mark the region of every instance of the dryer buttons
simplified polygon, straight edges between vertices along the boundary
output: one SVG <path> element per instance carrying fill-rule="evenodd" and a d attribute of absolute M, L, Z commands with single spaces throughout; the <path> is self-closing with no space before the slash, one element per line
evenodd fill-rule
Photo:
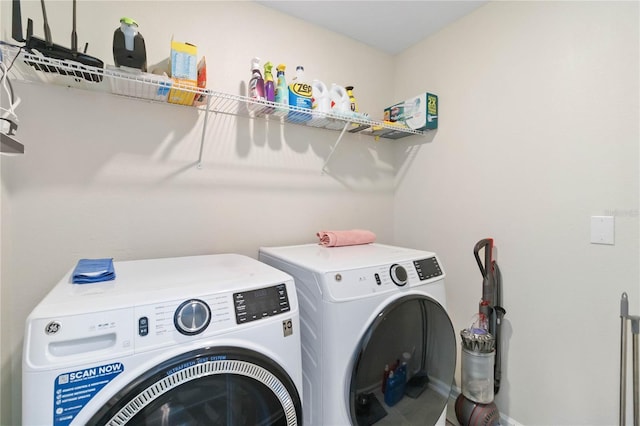
<path fill-rule="evenodd" d="M 390 269 L 390 275 L 393 282 L 398 286 L 403 286 L 407 283 L 408 275 L 406 269 L 402 266 L 397 264 L 393 264 Z"/>
<path fill-rule="evenodd" d="M 374 274 L 375 280 L 378 286 L 382 285 L 381 278 L 380 280 L 380 275 L 377 273 Z"/>
<path fill-rule="evenodd" d="M 176 328 L 181 334 L 188 335 L 196 335 L 204 331 L 210 323 L 211 317 L 211 312 L 209 307 L 204 301 L 197 299 L 192 299 L 182 303 L 176 310 L 174 316 L 174 324 Z"/>
<path fill-rule="evenodd" d="M 147 336 L 149 331 L 148 317 L 144 316 L 138 319 L 138 334 L 141 336 Z"/>

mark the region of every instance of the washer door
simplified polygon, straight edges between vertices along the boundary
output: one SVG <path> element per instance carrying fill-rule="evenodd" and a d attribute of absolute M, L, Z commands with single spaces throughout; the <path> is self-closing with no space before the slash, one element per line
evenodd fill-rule
<path fill-rule="evenodd" d="M 292 380 L 280 366 L 263 355 L 246 349 L 227 347 L 217 347 L 198 350 L 178 356 L 145 373 L 115 395 L 89 420 L 88 425 L 179 425 L 183 426 L 208 425 L 276 425 L 289 426 L 302 424 L 301 402 L 299 394 Z"/>
<path fill-rule="evenodd" d="M 357 425 L 436 424 L 446 406 L 454 377 L 456 362 L 456 341 L 453 326 L 444 308 L 431 298 L 421 295 L 411 295 L 396 300 L 386 306 L 369 327 L 356 348 L 349 392 L 349 402 L 352 424 Z M 385 372 L 385 366 L 391 373 Z"/>

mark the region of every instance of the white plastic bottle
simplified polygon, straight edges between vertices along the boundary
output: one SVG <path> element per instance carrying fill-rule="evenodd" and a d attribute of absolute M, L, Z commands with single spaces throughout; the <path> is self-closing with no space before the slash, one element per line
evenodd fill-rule
<path fill-rule="evenodd" d="M 312 108 L 315 112 L 326 113 L 330 112 L 331 106 L 331 101 L 328 88 L 322 81 L 316 79 L 312 81 Z"/>
<path fill-rule="evenodd" d="M 351 104 L 347 91 L 344 87 L 334 83 L 332 83 L 331 88 L 329 92 L 330 96 L 330 100 L 331 114 L 340 118 L 336 119 L 333 118 L 329 119 L 329 123 L 325 127 L 332 129 L 343 129 L 346 123 L 344 120 L 352 117 Z"/>
<path fill-rule="evenodd" d="M 316 127 L 325 127 L 329 121 L 326 114 L 330 112 L 330 100 L 329 91 L 325 84 L 321 81 L 316 79 L 312 81 L 312 103 L 313 117 L 308 123 L 308 125 Z"/>
<path fill-rule="evenodd" d="M 334 83 L 331 85 L 330 94 L 332 112 L 346 117 L 347 119 L 351 114 L 351 102 L 347 91 L 344 87 Z"/>
<path fill-rule="evenodd" d="M 289 86 L 289 106 L 299 108 L 296 110 L 290 110 L 288 117 L 289 121 L 298 123 L 303 122 L 308 122 L 311 118 L 311 114 L 300 110 L 312 110 L 312 87 L 305 79 L 303 66 L 297 66 L 296 70 L 296 74 Z"/>

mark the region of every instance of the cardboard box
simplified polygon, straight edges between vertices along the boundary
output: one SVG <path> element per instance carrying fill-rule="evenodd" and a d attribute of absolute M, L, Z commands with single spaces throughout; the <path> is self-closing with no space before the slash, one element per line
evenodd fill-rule
<path fill-rule="evenodd" d="M 386 108 L 384 109 L 384 120 L 404 125 L 408 128 L 415 130 L 428 130 L 437 129 L 438 125 L 438 97 L 430 93 L 425 93 Z"/>
<path fill-rule="evenodd" d="M 203 56 L 198 63 L 197 72 L 197 86 L 200 91 L 195 97 L 193 105 L 198 106 L 207 105 L 207 95 L 204 94 L 204 89 L 206 89 L 206 60 Z"/>
<path fill-rule="evenodd" d="M 169 93 L 168 102 L 185 105 L 192 105 L 197 91 L 197 47 L 189 43 L 179 42 L 172 40 L 171 45 L 170 61 L 171 69 L 171 77 L 173 81 L 173 86 Z"/>

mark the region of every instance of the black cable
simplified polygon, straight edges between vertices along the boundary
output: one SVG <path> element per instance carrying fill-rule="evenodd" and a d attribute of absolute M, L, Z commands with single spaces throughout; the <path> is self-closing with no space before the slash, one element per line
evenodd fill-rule
<path fill-rule="evenodd" d="M 15 62 L 24 48 L 24 46 L 21 46 L 19 49 L 18 53 L 15 56 L 7 69 L 7 73 L 13 66 Z"/>

